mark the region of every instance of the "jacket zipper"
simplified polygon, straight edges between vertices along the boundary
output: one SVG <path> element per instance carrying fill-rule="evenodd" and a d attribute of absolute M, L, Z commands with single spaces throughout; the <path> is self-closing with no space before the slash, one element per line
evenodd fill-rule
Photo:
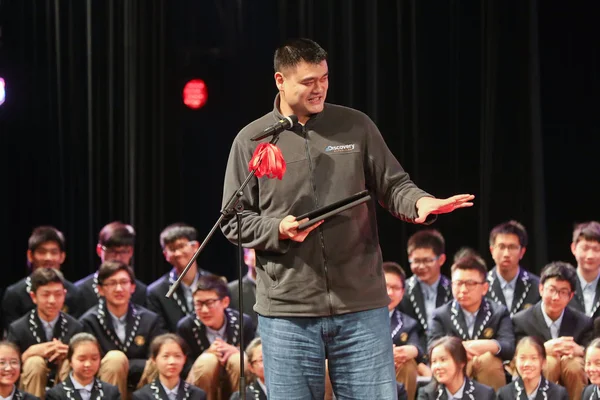
<path fill-rule="evenodd" d="M 331 295 L 330 291 L 327 261 L 325 250 L 324 238 L 322 228 L 318 227 L 319 236 L 321 245 L 323 260 L 325 276 L 325 280 L 327 296 L 329 304 L 330 315 L 334 315 L 333 305 L 331 299 Z M 314 179 L 314 175 L 312 159 L 310 153 L 309 144 L 307 134 L 306 126 L 304 124 L 302 127 L 302 132 L 305 139 L 305 149 L 309 165 L 311 183 L 316 204 L 319 205 L 319 200 L 317 194 L 317 190 L 316 185 Z"/>

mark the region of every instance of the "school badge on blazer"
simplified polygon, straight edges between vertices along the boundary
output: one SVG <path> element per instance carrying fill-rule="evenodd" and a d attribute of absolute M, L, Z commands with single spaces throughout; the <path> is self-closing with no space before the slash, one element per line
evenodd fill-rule
<path fill-rule="evenodd" d="M 139 335 L 134 338 L 134 342 L 136 345 L 141 347 L 142 346 L 145 344 L 145 338 L 143 336 Z"/>
<path fill-rule="evenodd" d="M 61 311 L 66 314 L 69 312 L 69 308 L 68 305 L 64 304 L 61 310 Z"/>
<path fill-rule="evenodd" d="M 487 339 L 491 339 L 494 335 L 494 331 L 493 329 L 488 327 L 483 332 L 483 337 Z"/>
<path fill-rule="evenodd" d="M 533 306 L 533 304 L 529 303 L 527 303 L 523 305 L 523 310 L 529 309 L 529 308 Z"/>
<path fill-rule="evenodd" d="M 400 337 L 400 341 L 402 342 L 406 342 L 408 338 L 408 334 L 406 332 L 402 332 L 404 333 L 401 333 Z"/>

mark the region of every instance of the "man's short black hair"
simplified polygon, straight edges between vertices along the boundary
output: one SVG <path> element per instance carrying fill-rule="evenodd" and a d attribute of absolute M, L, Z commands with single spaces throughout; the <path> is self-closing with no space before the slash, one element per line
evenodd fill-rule
<path fill-rule="evenodd" d="M 573 293 L 576 289 L 576 282 L 577 276 L 576 269 L 570 264 L 566 262 L 559 261 L 555 261 L 548 264 L 542 269 L 540 277 L 540 282 L 543 286 L 548 279 L 555 278 L 556 280 L 569 282 L 571 289 Z"/>
<path fill-rule="evenodd" d="M 295 67 L 303 61 L 309 64 L 317 64 L 327 60 L 327 52 L 318 44 L 314 41 L 306 38 L 301 38 L 297 39 L 294 39 L 287 42 L 275 51 L 274 60 L 274 66 L 275 72 L 280 72 L 285 69 Z"/>
<path fill-rule="evenodd" d="M 59 247 L 61 252 L 65 252 L 65 239 L 63 233 L 54 227 L 52 226 L 39 226 L 34 229 L 28 241 L 28 250 L 34 252 L 38 247 L 44 243 L 49 242 L 56 242 Z"/>

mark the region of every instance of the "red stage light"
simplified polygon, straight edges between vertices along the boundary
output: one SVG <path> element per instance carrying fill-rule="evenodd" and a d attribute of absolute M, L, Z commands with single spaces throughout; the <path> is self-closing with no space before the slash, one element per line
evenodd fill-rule
<path fill-rule="evenodd" d="M 206 104 L 208 96 L 207 87 L 204 81 L 200 79 L 194 79 L 187 82 L 183 89 L 183 101 L 185 105 L 192 109 L 198 109 L 202 107 Z"/>

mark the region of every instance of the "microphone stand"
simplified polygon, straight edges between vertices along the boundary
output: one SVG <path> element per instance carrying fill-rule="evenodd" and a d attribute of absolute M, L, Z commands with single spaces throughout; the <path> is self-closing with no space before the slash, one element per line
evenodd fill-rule
<path fill-rule="evenodd" d="M 190 259 L 185 268 L 171 287 L 165 297 L 171 298 L 173 294 L 180 284 L 183 278 L 187 273 L 225 218 L 231 217 L 234 212 L 236 213 L 238 254 L 237 260 L 238 266 L 238 277 L 239 281 L 238 292 L 239 295 L 238 304 L 240 316 L 240 328 L 238 333 L 240 349 L 240 365 L 239 396 L 240 400 L 245 399 L 245 389 L 246 385 L 245 378 L 244 336 L 243 299 L 243 256 L 241 232 L 241 223 L 243 208 L 240 200 L 243 195 L 243 191 L 250 181 L 254 176 L 262 161 L 263 154 L 259 160 L 256 167 L 251 170 L 239 188 L 234 192 L 220 212 L 221 214 L 199 247 Z M 280 132 L 274 134 L 269 143 L 275 145 L 279 139 Z"/>

